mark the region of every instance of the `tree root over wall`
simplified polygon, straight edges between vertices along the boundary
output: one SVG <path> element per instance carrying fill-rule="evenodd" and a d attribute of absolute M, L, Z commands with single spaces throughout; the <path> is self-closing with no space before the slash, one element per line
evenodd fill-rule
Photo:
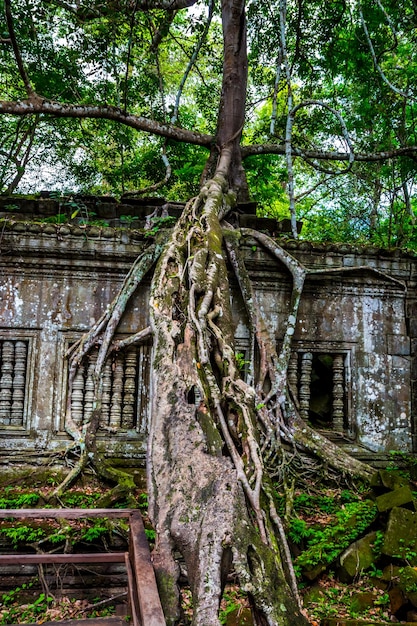
<path fill-rule="evenodd" d="M 174 625 L 179 618 L 179 568 L 173 554 L 179 550 L 185 562 L 194 603 L 193 626 L 219 626 L 219 606 L 226 578 L 233 570 L 250 600 L 257 625 L 299 626 L 305 623 L 282 521 L 275 507 L 269 468 L 284 458 L 283 442 L 322 459 L 339 471 L 367 480 L 371 472 L 367 466 L 353 459 L 301 421 L 287 388 L 287 370 L 299 304 L 308 270 L 270 238 L 253 230 L 235 230 L 223 220 L 236 199 L 228 188 L 226 174 L 230 154 L 224 153 L 214 177 L 204 185 L 198 197 L 190 202 L 164 245 L 162 240 L 151 245 L 136 262 L 111 307 L 70 353 L 70 390 L 77 368 L 98 342 L 100 347 L 95 370 L 95 402 L 92 420 L 81 429 L 72 421 L 70 400 L 67 405 L 66 424 L 75 444 L 83 450 L 79 463 L 56 490 L 58 496 L 83 469 L 95 448 L 95 436 L 99 426 L 103 366 L 111 351 L 133 341 L 142 341 L 152 334 L 153 348 L 151 371 L 151 417 L 147 457 L 150 516 L 157 533 L 153 559 L 167 622 Z M 294 282 L 284 339 L 280 352 L 257 305 L 239 249 L 241 236 L 252 237 L 288 269 Z M 150 306 L 151 324 L 122 345 L 114 343 L 114 334 L 128 301 L 158 257 L 158 263 L 152 280 Z M 242 379 L 236 360 L 226 258 L 234 271 L 246 306 L 251 334 L 250 364 L 247 382 Z M 102 476 L 117 482 L 116 493 L 131 488 L 128 477 L 96 456 L 96 464 Z"/>

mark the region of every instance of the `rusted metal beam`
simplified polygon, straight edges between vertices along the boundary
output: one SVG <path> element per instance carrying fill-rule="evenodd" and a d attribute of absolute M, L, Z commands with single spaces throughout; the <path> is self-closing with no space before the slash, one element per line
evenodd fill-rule
<path fill-rule="evenodd" d="M 112 518 L 129 518 L 130 532 L 130 552 L 75 554 L 16 554 L 0 555 L 0 565 L 64 563 L 125 563 L 127 569 L 129 593 L 131 601 L 133 617 L 133 626 L 166 626 L 165 620 L 161 605 L 147 540 L 140 511 L 132 509 L 6 509 L 0 509 L 0 519 L 12 518 L 23 519 L 27 518 L 38 519 L 50 518 L 54 519 Z M 91 619 L 88 626 L 93 626 Z"/>
<path fill-rule="evenodd" d="M 126 622 L 123 617 L 112 616 L 100 618 L 100 617 L 80 619 L 76 619 L 56 621 L 50 621 L 42 622 L 42 626 L 112 626 L 126 626 Z M 28 623 L 23 626 L 40 626 L 39 623 Z M 8 626 L 22 626 L 21 624 L 12 624 Z"/>
<path fill-rule="evenodd" d="M 14 554 L 0 555 L 0 565 L 33 564 L 46 564 L 50 563 L 54 564 L 65 563 L 125 563 L 125 552 L 110 552 L 108 553 L 83 553 L 75 554 L 71 553 L 51 554 Z"/>
<path fill-rule="evenodd" d="M 132 512 L 132 509 L 78 509 L 66 508 L 64 509 L 0 509 L 0 519 L 11 518 L 58 518 L 71 519 L 94 518 L 106 517 L 111 518 L 128 518 Z"/>
<path fill-rule="evenodd" d="M 125 553 L 125 560 L 126 568 L 128 579 L 128 588 L 130 607 L 131 614 L 132 618 L 133 626 L 142 626 L 140 620 L 140 613 L 139 604 L 134 576 L 131 564 L 130 557 L 129 553 Z"/>
<path fill-rule="evenodd" d="M 161 605 L 156 583 L 155 575 L 150 556 L 149 547 L 144 529 L 142 518 L 139 511 L 133 511 L 130 516 L 130 521 L 131 541 L 133 561 L 132 566 L 136 580 L 136 586 L 139 603 L 142 624 L 145 626 L 166 626 L 165 620 Z"/>

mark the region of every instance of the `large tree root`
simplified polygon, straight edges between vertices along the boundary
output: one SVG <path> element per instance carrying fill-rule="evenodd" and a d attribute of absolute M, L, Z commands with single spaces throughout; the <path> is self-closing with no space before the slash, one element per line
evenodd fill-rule
<path fill-rule="evenodd" d="M 248 382 L 242 381 L 236 365 L 233 344 L 233 328 L 227 272 L 222 246 L 223 236 L 219 221 L 227 210 L 228 199 L 221 161 L 216 176 L 206 184 L 197 198 L 187 206 L 157 267 L 151 291 L 151 322 L 154 338 L 151 425 L 148 449 L 150 512 L 158 534 L 154 558 L 168 623 L 173 624 L 178 617 L 177 569 L 173 552 L 179 550 L 185 560 L 195 608 L 192 626 L 218 625 L 218 609 L 225 577 L 232 566 L 238 574 L 240 584 L 251 597 L 257 624 L 286 626 L 306 623 L 300 609 L 294 574 L 281 520 L 277 514 L 265 460 L 280 452 L 282 440 L 306 450 L 342 471 L 366 479 L 372 474 L 367 466 L 350 458 L 346 453 L 311 429 L 298 417 L 287 392 L 287 371 L 300 299 L 307 270 L 294 258 L 269 238 L 249 230 L 242 231 L 247 236 L 253 236 L 287 267 L 293 279 L 293 289 L 283 342 L 278 355 L 275 341 L 260 313 L 238 247 L 239 234 L 229 231 L 227 238 L 228 255 L 245 301 L 251 334 L 251 360 L 259 356 L 259 370 L 256 374 L 252 362 Z"/>
<path fill-rule="evenodd" d="M 111 491 L 100 498 L 96 504 L 96 508 L 109 508 L 118 502 L 126 502 L 127 506 L 131 508 L 138 508 L 138 503 L 134 494 L 137 488 L 134 478 L 129 472 L 115 466 L 110 462 L 95 453 L 94 465 L 95 469 L 100 478 L 116 484 Z"/>
<path fill-rule="evenodd" d="M 102 389 L 102 378 L 105 361 L 111 351 L 123 349 L 130 345 L 141 343 L 149 337 L 151 331 L 148 327 L 121 341 L 113 342 L 114 336 L 127 305 L 146 275 L 154 265 L 161 253 L 168 236 L 165 232 L 160 232 L 154 242 L 139 255 L 125 279 L 117 295 L 100 318 L 84 336 L 70 348 L 68 353 L 69 367 L 65 421 L 65 429 L 73 440 L 66 452 L 76 448 L 80 450 L 79 460 L 56 488 L 51 497 L 60 497 L 65 490 L 75 481 L 84 470 L 89 460 L 94 461 L 95 438 L 100 424 Z M 71 413 L 71 398 L 73 383 L 78 369 L 98 343 L 99 348 L 95 364 L 93 380 L 94 386 L 93 410 L 90 421 L 79 426 L 74 421 Z"/>
<path fill-rule="evenodd" d="M 151 425 L 148 449 L 150 512 L 159 537 L 153 555 L 168 624 L 174 624 L 178 616 L 177 570 L 173 551 L 179 550 L 185 561 L 193 597 L 194 611 L 193 626 L 219 625 L 218 613 L 223 586 L 231 567 L 237 572 L 241 586 L 250 596 L 258 624 L 300 625 L 307 622 L 301 612 L 285 537 L 270 494 L 269 480 L 262 461 L 255 407 L 255 390 L 241 379 L 235 361 L 233 345 L 233 329 L 226 267 L 222 247 L 222 233 L 218 218 L 224 213 L 225 181 L 219 173 L 206 185 L 197 199 L 186 208 L 180 224 L 174 229 L 171 242 L 162 256 L 155 274 L 151 294 L 151 319 L 154 336 Z M 182 308 L 182 315 L 178 317 L 178 303 Z M 269 425 L 276 431 L 274 420 Z M 262 416 L 268 420 L 266 409 Z M 194 405 L 194 397 L 201 399 Z M 193 223 L 187 218 L 192 213 Z"/>
<path fill-rule="evenodd" d="M 292 564 L 282 522 L 277 513 L 268 469 L 274 458 L 284 459 L 282 442 L 307 450 L 346 473 L 368 479 L 370 470 L 311 429 L 299 418 L 287 392 L 287 371 L 300 299 L 307 271 L 297 260 L 264 235 L 245 229 L 244 236 L 252 236 L 287 267 L 293 280 L 293 289 L 283 342 L 277 354 L 275 340 L 261 314 L 243 261 L 238 249 L 239 234 L 229 231 L 227 238 L 228 255 L 245 301 L 251 337 L 249 380 L 243 381 L 236 363 L 233 341 L 233 320 L 220 221 L 233 203 L 224 174 L 231 155 L 226 152 L 221 157 L 215 177 L 206 183 L 198 197 L 189 202 L 163 250 L 152 281 L 150 305 L 151 325 L 121 343 L 114 342 L 114 334 L 129 299 L 160 251 L 157 247 L 137 262 L 109 310 L 71 354 L 70 384 L 78 367 L 97 342 L 101 342 L 95 372 L 95 395 L 93 417 L 88 424 L 71 432 L 70 401 L 67 407 L 69 430 L 81 451 L 80 462 L 55 492 L 60 494 L 80 472 L 95 449 L 95 439 L 100 420 L 102 368 L 110 351 L 153 336 L 151 419 L 148 447 L 148 481 L 151 519 L 158 534 L 153 557 L 167 622 L 173 625 L 179 618 L 178 565 L 173 555 L 179 550 L 185 562 L 194 603 L 193 626 L 219 626 L 218 612 L 224 584 L 230 571 L 237 573 L 241 587 L 249 594 L 257 626 L 300 626 L 307 623 L 302 613 Z M 113 494 L 127 493 L 132 486 L 127 477 L 97 458 L 99 472 L 118 483 Z"/>

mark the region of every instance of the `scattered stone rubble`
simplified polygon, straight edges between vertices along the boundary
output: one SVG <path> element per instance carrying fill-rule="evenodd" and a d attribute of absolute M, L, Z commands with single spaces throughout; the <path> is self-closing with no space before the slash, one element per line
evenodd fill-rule
<path fill-rule="evenodd" d="M 379 470 L 372 479 L 369 500 L 376 504 L 376 513 L 374 521 L 370 523 L 364 534 L 340 554 L 337 560 L 330 565 L 326 563 L 319 564 L 313 570 L 302 572 L 310 580 L 317 577 L 327 568 L 336 569 L 337 576 L 340 581 L 346 583 L 357 581 L 363 573 L 370 570 L 374 573 L 372 580 L 374 587 L 385 591 L 389 596 L 391 621 L 403 624 L 417 624 L 417 493 L 412 491 L 413 483 L 409 483 L 407 479 L 387 470 Z M 386 622 L 369 621 L 362 619 L 328 618 L 321 621 L 321 626 L 377 626 Z M 356 594 L 352 599 L 358 613 L 364 613 L 373 606 L 376 597 L 369 590 Z"/>

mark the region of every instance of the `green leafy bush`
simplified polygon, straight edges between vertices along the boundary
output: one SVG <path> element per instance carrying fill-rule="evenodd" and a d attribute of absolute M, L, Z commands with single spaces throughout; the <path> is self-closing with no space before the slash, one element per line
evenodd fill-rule
<path fill-rule="evenodd" d="M 312 569 L 319 564 L 322 563 L 327 565 L 332 563 L 340 554 L 345 549 L 355 540 L 363 534 L 376 518 L 377 514 L 376 504 L 368 500 L 348 503 L 340 510 L 335 515 L 335 523 L 322 527 L 308 529 L 307 548 L 296 560 L 296 564 L 302 569 Z"/>
<path fill-rule="evenodd" d="M 10 492 L 10 494 L 6 492 L 4 496 L 0 497 L 0 509 L 15 509 L 29 507 L 34 506 L 38 503 L 40 498 L 39 494 L 31 492 L 25 492 L 21 493 L 17 492 Z"/>
<path fill-rule="evenodd" d="M 46 536 L 45 531 L 41 528 L 27 525 L 23 524 L 17 524 L 12 527 L 1 528 L 0 532 L 9 539 L 12 543 L 15 548 L 18 544 L 25 543 L 29 543 L 33 542 L 38 541 Z"/>

